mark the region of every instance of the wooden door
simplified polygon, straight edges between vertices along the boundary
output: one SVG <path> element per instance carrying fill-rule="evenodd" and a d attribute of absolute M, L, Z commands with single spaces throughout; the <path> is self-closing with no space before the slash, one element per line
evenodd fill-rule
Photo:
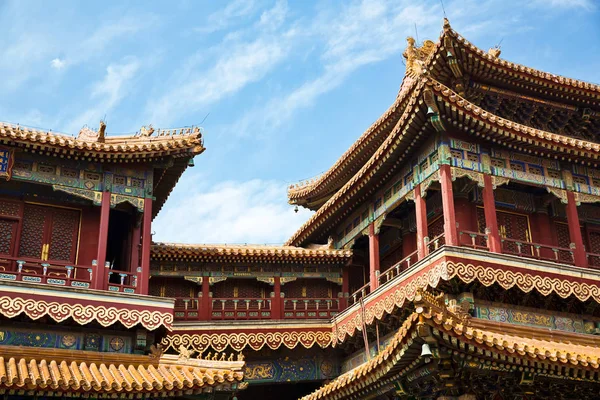
<path fill-rule="evenodd" d="M 56 263 L 75 263 L 76 259 L 80 214 L 79 210 L 27 204 L 24 208 L 23 219 L 23 226 L 20 240 L 19 257 L 26 259 L 31 259 Z"/>
<path fill-rule="evenodd" d="M 503 247 L 507 252 L 514 253 L 521 253 L 525 251 L 531 251 L 532 249 L 528 246 L 523 245 L 520 250 L 516 241 L 520 243 L 531 242 L 531 236 L 529 228 L 529 219 L 527 215 L 522 214 L 497 211 L 497 220 L 501 239 L 505 239 Z"/>
<path fill-rule="evenodd" d="M 531 236 L 529 226 L 529 219 L 527 215 L 517 213 L 501 211 L 496 211 L 498 228 L 501 240 L 503 240 L 503 247 L 504 251 L 512 253 L 520 253 L 517 245 L 513 240 L 521 242 L 531 242 Z M 486 225 L 484 209 L 478 206 L 477 213 L 478 229 L 480 233 L 485 233 L 485 229 Z M 521 252 L 530 250 L 531 246 L 524 245 Z"/>

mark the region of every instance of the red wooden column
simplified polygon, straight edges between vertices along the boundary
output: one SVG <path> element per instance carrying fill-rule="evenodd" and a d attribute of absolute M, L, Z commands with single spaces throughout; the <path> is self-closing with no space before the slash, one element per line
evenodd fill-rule
<path fill-rule="evenodd" d="M 440 166 L 440 178 L 442 202 L 444 225 L 444 237 L 446 245 L 457 246 L 458 244 L 458 237 L 456 223 L 454 200 L 450 165 L 445 164 Z"/>
<path fill-rule="evenodd" d="M 340 303 L 339 311 L 342 311 L 347 308 L 348 303 L 349 289 L 349 276 L 350 278 L 349 270 L 349 266 L 344 266 L 342 269 L 342 295 L 339 299 L 339 305 Z"/>
<path fill-rule="evenodd" d="M 502 247 L 498 227 L 496 209 L 492 181 L 490 175 L 484 174 L 484 183 L 483 196 L 484 212 L 487 231 L 488 229 L 488 237 L 489 249 L 491 252 L 500 253 L 502 252 Z"/>
<path fill-rule="evenodd" d="M 99 230 L 99 236 L 97 254 L 96 258 L 97 264 L 94 274 L 94 280 L 93 289 L 106 290 L 108 278 L 107 277 L 108 272 L 105 267 L 108 235 L 110 208 L 110 197 L 111 193 L 107 191 L 103 191 L 101 199 L 101 206 Z"/>
<path fill-rule="evenodd" d="M 212 315 L 212 300 L 210 296 L 210 290 L 209 277 L 205 275 L 202 279 L 202 292 L 201 305 L 200 320 L 210 320 Z"/>
<path fill-rule="evenodd" d="M 282 306 L 281 291 L 281 282 L 280 277 L 276 276 L 274 279 L 274 283 L 273 296 L 271 306 L 271 319 L 282 319 L 282 309 L 281 304 Z"/>
<path fill-rule="evenodd" d="M 425 239 L 428 235 L 427 218 L 426 204 L 421 194 L 420 183 L 414 187 L 414 196 L 416 217 L 417 239 L 417 244 L 418 258 L 419 260 L 425 257 L 428 253 L 428 249 L 425 243 Z"/>
<path fill-rule="evenodd" d="M 375 233 L 375 227 L 373 222 L 369 226 L 369 261 L 370 259 L 369 268 L 369 273 L 370 291 L 372 292 L 377 289 L 378 285 L 378 276 L 380 268 L 379 249 L 379 235 Z"/>
<path fill-rule="evenodd" d="M 586 251 L 583 244 L 583 240 L 581 232 L 576 202 L 574 197 L 574 193 L 570 191 L 567 191 L 567 198 L 568 202 L 566 208 L 570 239 L 575 246 L 574 253 L 574 257 L 575 265 L 582 267 L 587 267 Z"/>
<path fill-rule="evenodd" d="M 152 198 L 144 198 L 144 206 L 142 240 L 141 270 L 139 286 L 139 294 L 147 295 L 148 293 L 150 274 L 150 261 L 151 239 L 152 205 Z"/>

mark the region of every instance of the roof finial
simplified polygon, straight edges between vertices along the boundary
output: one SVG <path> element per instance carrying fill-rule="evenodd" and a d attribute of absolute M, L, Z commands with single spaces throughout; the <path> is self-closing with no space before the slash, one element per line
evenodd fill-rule
<path fill-rule="evenodd" d="M 447 31 L 451 29 L 450 23 L 447 17 L 444 17 L 443 21 L 443 27 L 444 31 Z"/>

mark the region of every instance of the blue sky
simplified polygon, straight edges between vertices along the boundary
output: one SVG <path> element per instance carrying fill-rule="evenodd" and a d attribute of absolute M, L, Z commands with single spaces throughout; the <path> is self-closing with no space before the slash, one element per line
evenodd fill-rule
<path fill-rule="evenodd" d="M 323 173 L 395 99 L 404 71 L 402 55 L 407 35 L 414 35 L 416 23 L 419 39 L 437 39 L 441 30 L 443 14 L 440 1 L 367 0 L 330 1 L 236 0 L 230 1 L 184 1 L 80 2 L 0 1 L 1 38 L 0 120 L 74 134 L 85 124 L 95 127 L 106 116 L 108 135 L 133 132 L 150 123 L 159 128 L 180 127 L 204 122 L 206 151 L 184 175 L 154 224 L 155 240 L 195 243 L 282 243 L 311 215 L 305 209 L 296 214 L 286 202 L 287 185 Z M 445 9 L 453 28 L 484 50 L 502 41 L 502 58 L 554 73 L 600 84 L 600 2 L 596 0 L 444 0 Z"/>

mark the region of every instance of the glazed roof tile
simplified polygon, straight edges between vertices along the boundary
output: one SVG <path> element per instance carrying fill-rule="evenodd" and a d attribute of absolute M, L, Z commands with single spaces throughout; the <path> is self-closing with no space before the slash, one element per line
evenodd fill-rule
<path fill-rule="evenodd" d="M 185 154 L 192 156 L 204 152 L 202 137 L 200 130 L 193 130 L 189 128 L 159 131 L 156 136 L 108 136 L 101 140 L 86 140 L 59 133 L 21 126 L 0 121 L 0 139 L 6 139 L 14 142 L 47 149 L 66 154 L 77 153 L 87 158 L 110 159 L 128 159 L 135 160 L 141 158 L 165 155 Z"/>
<path fill-rule="evenodd" d="M 505 333 L 501 326 L 494 329 L 471 326 L 470 319 L 452 312 L 444 305 L 429 304 L 419 308 L 406 319 L 389 344 L 377 356 L 340 376 L 309 395 L 305 396 L 300 400 L 335 399 L 344 398 L 382 377 L 396 364 L 403 361 L 413 361 L 403 359 L 409 357 L 408 352 L 400 353 L 406 343 L 415 337 L 413 333 L 419 324 L 424 323 L 441 331 L 461 342 L 471 344 L 484 350 L 504 353 L 516 358 L 538 359 L 561 365 L 567 364 L 574 367 L 600 369 L 600 349 L 596 346 L 590 346 L 583 336 L 581 342 L 573 339 L 575 335 L 571 335 L 568 340 L 561 341 L 560 335 L 550 333 L 546 335 L 540 334 L 541 339 Z M 424 293 L 423 297 L 434 298 L 430 293 Z"/>
<path fill-rule="evenodd" d="M 283 259 L 308 259 L 341 260 L 350 258 L 352 255 L 352 250 L 342 250 L 330 249 L 325 246 L 317 248 L 306 248 L 290 246 L 246 245 L 208 244 L 189 244 L 167 243 L 155 243 L 152 248 L 152 256 L 160 258 L 177 258 L 181 257 L 198 258 L 208 258 L 225 257 L 248 258 Z"/>
<path fill-rule="evenodd" d="M 223 384 L 232 384 L 243 380 L 242 363 L 221 363 L 226 365 L 237 364 L 234 368 L 218 368 L 219 362 L 208 362 L 216 367 L 203 365 L 201 360 L 194 365 L 188 362 L 178 362 L 176 356 L 167 356 L 153 362 L 149 356 L 134 356 L 96 353 L 97 360 L 76 361 L 72 358 L 78 356 L 74 353 L 81 353 L 80 357 L 89 358 L 90 352 L 70 352 L 72 356 L 67 355 L 66 351 L 44 349 L 41 354 L 25 356 L 18 355 L 24 350 L 20 347 L 2 346 L 2 354 L 0 358 L 0 388 L 36 390 L 48 390 L 68 392 L 76 391 L 98 393 L 116 393 L 131 392 L 158 393 L 171 391 L 200 389 Z M 120 361 L 109 362 L 112 357 Z M 66 355 L 65 359 L 59 356 Z M 45 355 L 52 357 L 46 359 Z M 54 358 L 51 353 L 56 353 Z"/>
<path fill-rule="evenodd" d="M 464 107 L 467 112 L 472 112 L 474 118 L 484 123 L 498 127 L 506 139 L 516 140 L 526 144 L 536 140 L 538 146 L 549 151 L 558 148 L 572 154 L 597 159 L 600 146 L 595 143 L 536 129 L 507 120 L 488 112 L 464 99 L 450 89 L 435 80 L 433 76 L 424 75 L 417 81 L 421 84 L 412 85 L 405 94 L 406 100 L 402 115 L 389 135 L 381 144 L 361 166 L 352 177 L 316 211 L 287 241 L 285 245 L 302 245 L 318 227 L 340 208 L 342 204 L 364 186 L 364 182 L 377 170 L 383 166 L 385 161 L 401 140 L 409 139 L 400 134 L 411 113 L 415 112 L 415 101 L 422 93 L 423 83 L 433 87 L 437 93 L 442 95 L 457 106 Z M 440 56 L 440 49 L 445 48 L 444 39 L 447 35 L 457 43 L 500 70 L 522 75 L 527 82 L 534 82 L 543 87 L 553 86 L 588 91 L 595 98 L 600 98 L 600 86 L 575 79 L 567 78 L 544 72 L 504 60 L 489 54 L 473 45 L 452 29 L 446 20 L 443 32 L 436 45 L 435 49 L 425 61 L 422 68 L 426 71 Z M 302 189 L 304 197 L 322 181 L 322 177 Z M 358 142 L 342 156 L 354 161 L 351 154 Z M 327 173 L 334 173 L 335 165 Z M 363 139 L 366 133 L 358 140 Z"/>

